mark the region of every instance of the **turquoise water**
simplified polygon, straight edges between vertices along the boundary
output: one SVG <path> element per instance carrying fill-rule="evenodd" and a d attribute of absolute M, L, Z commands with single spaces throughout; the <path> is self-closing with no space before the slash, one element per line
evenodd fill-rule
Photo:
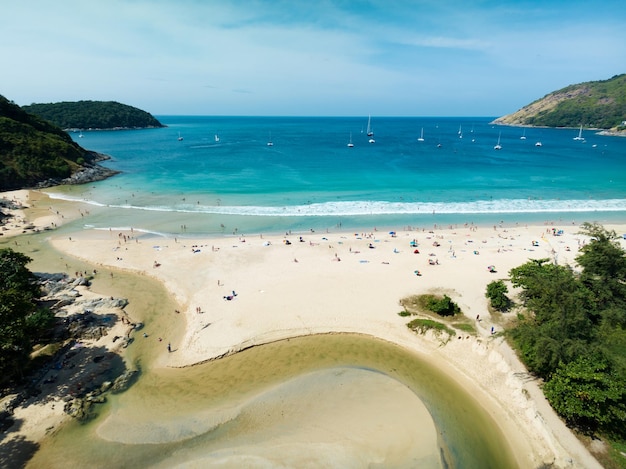
<path fill-rule="evenodd" d="M 461 223 L 527 222 L 551 220 L 606 222 L 624 220 L 626 213 L 626 138 L 600 136 L 589 130 L 583 131 L 584 142 L 573 140 L 579 129 L 525 129 L 490 125 L 492 118 L 372 118 L 375 143 L 368 143 L 367 118 L 157 116 L 168 127 L 160 129 L 83 132 L 84 138 L 73 135 L 83 147 L 111 155 L 106 165 L 123 172 L 119 176 L 81 188 L 63 189 L 58 196 L 84 199 L 95 207 L 108 205 L 121 225 L 152 231 L 179 232 L 184 225 L 190 233 L 259 232 L 335 227 L 414 226 Z M 89 223 L 105 229 L 110 223 L 95 210 Z M 493 149 L 499 138 L 503 149 Z M 417 141 L 423 128 L 424 142 Z M 347 146 L 351 136 L 354 148 Z"/>

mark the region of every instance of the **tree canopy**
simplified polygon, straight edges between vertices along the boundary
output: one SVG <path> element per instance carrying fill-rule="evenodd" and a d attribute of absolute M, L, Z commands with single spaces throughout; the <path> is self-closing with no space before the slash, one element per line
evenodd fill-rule
<path fill-rule="evenodd" d="M 92 129 L 143 128 L 164 127 L 161 123 L 149 113 L 134 107 L 112 101 L 79 101 L 76 102 L 40 103 L 23 106 L 24 110 L 50 122 L 63 129 Z"/>
<path fill-rule="evenodd" d="M 589 431 L 599 431 L 622 438 L 626 437 L 626 367 L 626 254 L 617 241 L 617 233 L 605 230 L 601 225 L 587 223 L 582 225 L 581 232 L 592 239 L 581 249 L 576 261 L 582 270 L 578 273 L 569 267 L 552 264 L 547 259 L 531 261 L 510 271 L 513 285 L 522 289 L 521 299 L 529 312 L 510 333 L 522 359 L 531 371 L 545 380 L 545 395 L 555 409 L 568 423 Z"/>
<path fill-rule="evenodd" d="M 2 191 L 34 186 L 38 183 L 50 179 L 62 179 L 68 177 L 85 164 L 95 160 L 95 154 L 84 149 L 74 142 L 66 132 L 52 124 L 38 117 L 28 113 L 4 97 L 0 95 L 0 190 Z"/>
<path fill-rule="evenodd" d="M 28 362 L 33 343 L 47 327 L 51 325 L 52 316 L 49 311 L 38 309 L 36 301 L 39 297 L 40 289 L 35 277 L 25 266 L 32 260 L 27 256 L 9 249 L 1 249 L 0 255 L 0 382 L 21 375 L 22 371 Z"/>

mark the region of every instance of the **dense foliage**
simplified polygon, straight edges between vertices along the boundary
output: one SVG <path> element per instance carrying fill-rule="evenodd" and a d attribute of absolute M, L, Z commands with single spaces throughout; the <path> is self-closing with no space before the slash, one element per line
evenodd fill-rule
<path fill-rule="evenodd" d="M 80 101 L 76 102 L 42 103 L 23 106 L 24 110 L 49 121 L 63 129 L 106 129 L 164 127 L 161 123 L 149 113 L 134 107 L 111 101 L 106 102 L 100 101 Z"/>
<path fill-rule="evenodd" d="M 597 431 L 621 438 L 626 438 L 626 358 L 626 253 L 616 241 L 617 235 L 596 224 L 583 224 L 582 232 L 591 237 L 591 241 L 584 246 L 576 260 L 582 271 L 576 274 L 570 267 L 555 265 L 545 260 L 534 260 L 511 270 L 512 285 L 522 287 L 522 299 L 526 307 L 532 314 L 525 316 L 510 333 L 528 369 L 545 380 L 545 395 L 558 413 L 570 424 L 589 431 Z"/>
<path fill-rule="evenodd" d="M 426 301 L 426 308 L 431 311 L 441 316 L 453 316 L 456 314 L 460 313 L 460 309 L 456 303 L 454 303 L 448 295 L 443 295 L 443 297 L 437 297 L 433 295 L 428 295 Z"/>
<path fill-rule="evenodd" d="M 587 127 L 604 129 L 619 128 L 623 127 L 622 123 L 626 118 L 626 74 L 615 76 L 608 80 L 588 82 L 570 86 L 554 92 L 541 99 L 558 99 L 556 106 L 539 111 L 536 115 L 527 116 L 522 124 L 538 126 L 559 127 L 577 127 L 581 125 Z"/>
<path fill-rule="evenodd" d="M 36 304 L 40 291 L 34 275 L 25 266 L 32 260 L 25 255 L 9 249 L 1 249 L 0 255 L 0 382 L 19 376 L 27 365 L 33 344 L 52 324 L 53 316 L 48 310 L 38 309 Z"/>
<path fill-rule="evenodd" d="M 34 115 L 30 115 L 15 104 L 0 95 L 0 191 L 9 190 L 32 186 L 51 178 L 60 179 L 68 177 L 77 169 L 85 163 L 93 161 L 94 155 L 77 145 L 66 132 Z"/>
<path fill-rule="evenodd" d="M 490 301 L 492 307 L 497 310 L 502 311 L 506 310 L 509 306 L 510 301 L 508 297 L 507 298 L 508 289 L 502 280 L 496 280 L 498 281 L 493 281 L 488 284 L 485 295 Z"/>

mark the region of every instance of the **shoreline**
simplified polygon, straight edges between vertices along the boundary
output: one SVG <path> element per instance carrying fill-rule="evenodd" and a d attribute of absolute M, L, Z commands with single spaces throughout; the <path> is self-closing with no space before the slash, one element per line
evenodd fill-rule
<path fill-rule="evenodd" d="M 388 341 L 412 351 L 450 375 L 473 395 L 481 396 L 484 408 L 501 426 L 521 466 L 553 462 L 565 466 L 572 460 L 586 467 L 601 467 L 554 413 L 543 396 L 538 383 L 530 379 L 515 354 L 501 337 L 490 335 L 490 328 L 501 326 L 487 311 L 484 293 L 487 282 L 506 277 L 508 270 L 532 258 L 557 257 L 560 263 L 572 263 L 582 237 L 568 231 L 577 229 L 569 224 L 562 236 L 552 236 L 545 225 L 509 228 L 471 226 L 424 231 L 398 231 L 395 235 L 377 232 L 356 234 L 352 232 L 314 233 L 289 235 L 170 238 L 156 238 L 133 231 L 84 231 L 63 237 L 52 234 L 51 243 L 56 249 L 94 264 L 157 279 L 183 308 L 178 313 L 186 319 L 186 330 L 174 353 L 160 352 L 153 365 L 159 367 L 185 367 L 216 359 L 254 346 L 306 335 L 339 333 L 362 334 Z M 478 335 L 455 338 L 442 347 L 437 337 L 416 335 L 406 327 L 407 318 L 398 317 L 400 299 L 412 294 L 433 291 L 449 294 L 470 320 L 479 315 L 482 321 L 474 321 Z M 495 275 L 485 268 L 489 263 L 498 267 Z M 415 253 L 411 242 L 416 237 L 420 254 Z M 538 249 L 532 246 L 533 239 L 540 242 Z"/>

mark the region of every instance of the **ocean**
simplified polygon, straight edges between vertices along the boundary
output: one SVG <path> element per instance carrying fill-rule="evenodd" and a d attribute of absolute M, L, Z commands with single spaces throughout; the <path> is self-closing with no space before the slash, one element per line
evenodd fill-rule
<path fill-rule="evenodd" d="M 367 135 L 368 117 L 256 117 L 156 116 L 167 127 L 158 129 L 103 131 L 94 130 L 71 134 L 83 147 L 112 156 L 104 165 L 120 171 L 120 175 L 97 183 L 53 190 L 53 196 L 82 200 L 92 205 L 90 227 L 109 228 L 112 211 L 118 226 L 160 233 L 216 234 L 253 233 L 331 229 L 360 229 L 446 226 L 469 223 L 475 224 L 597 221 L 605 224 L 626 219 L 626 139 L 583 130 L 584 141 L 574 140 L 580 129 L 526 128 L 492 125 L 493 118 L 420 117 L 400 118 L 371 116 L 374 144 Z M 108 214 L 98 217 L 98 207 L 106 207 Z M 499 141 L 502 149 L 493 149 Z"/>

